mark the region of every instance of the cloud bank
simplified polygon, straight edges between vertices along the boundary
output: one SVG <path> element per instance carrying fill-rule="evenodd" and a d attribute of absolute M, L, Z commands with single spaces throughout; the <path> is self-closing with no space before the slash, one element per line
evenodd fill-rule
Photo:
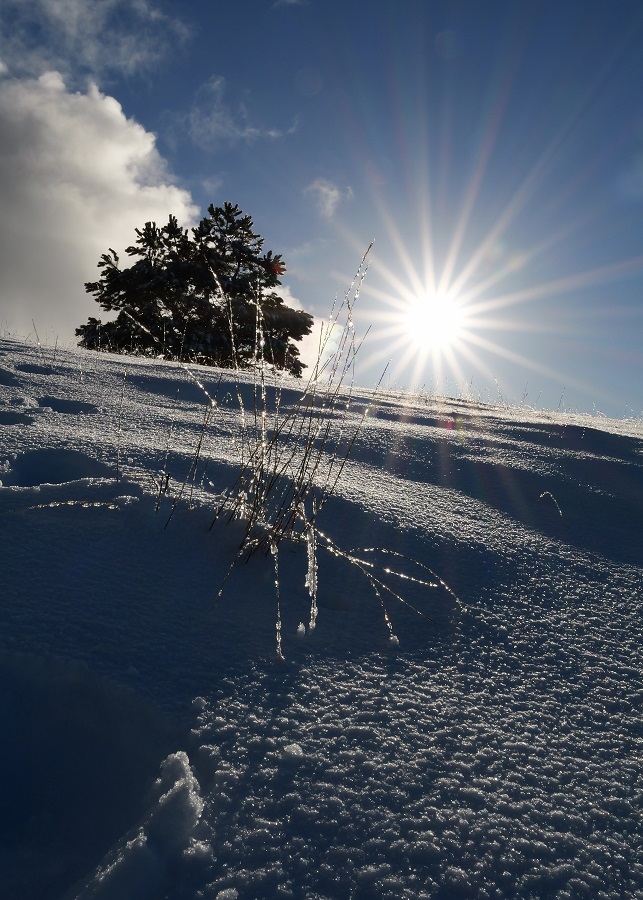
<path fill-rule="evenodd" d="M 42 340 L 74 341 L 74 329 L 100 309 L 84 291 L 84 282 L 98 278 L 97 261 L 110 246 L 120 252 L 135 239 L 134 229 L 149 220 L 164 221 L 171 211 L 186 225 L 198 214 L 189 193 L 176 185 L 156 147 L 154 135 L 126 116 L 118 102 L 92 86 L 84 93 L 68 91 L 60 73 L 51 71 L 37 78 L 0 80 L 0 192 L 3 198 L 3 227 L 0 233 L 0 330 L 33 336 L 33 319 Z"/>

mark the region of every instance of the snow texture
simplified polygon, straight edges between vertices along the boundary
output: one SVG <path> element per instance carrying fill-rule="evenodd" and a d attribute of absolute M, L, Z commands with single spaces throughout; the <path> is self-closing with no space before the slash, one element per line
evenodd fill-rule
<path fill-rule="evenodd" d="M 356 392 L 349 410 L 336 413 L 358 423 L 366 404 L 371 408 L 334 496 L 319 515 L 318 528 L 340 548 L 386 548 L 360 556 L 410 577 L 390 582 L 413 607 L 383 598 L 399 645 L 392 644 L 381 603 L 356 565 L 327 551 L 322 538 L 279 546 L 279 588 L 283 663 L 275 655 L 275 566 L 270 556 L 255 555 L 231 569 L 243 523 L 213 523 L 218 497 L 235 482 L 242 445 L 237 391 L 230 374 L 197 368 L 198 377 L 216 402 L 194 477 L 187 479 L 200 438 L 207 397 L 185 370 L 169 363 L 30 346 L 5 339 L 0 342 L 0 697 L 1 895 L 8 900 L 166 900 L 273 898 L 643 898 L 642 667 L 643 557 L 643 439 L 641 420 L 617 421 L 391 393 Z M 300 397 L 302 384 L 283 382 L 283 409 Z M 252 409 L 252 382 L 239 385 L 246 411 Z M 308 623 L 313 589 L 317 608 L 314 631 Z"/>

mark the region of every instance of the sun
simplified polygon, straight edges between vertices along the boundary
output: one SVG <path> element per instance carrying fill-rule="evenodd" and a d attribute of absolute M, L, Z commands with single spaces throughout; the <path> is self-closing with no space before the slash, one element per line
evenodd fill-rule
<path fill-rule="evenodd" d="M 410 344 L 419 352 L 438 351 L 445 352 L 457 344 L 462 335 L 465 317 L 464 310 L 457 297 L 447 292 L 436 291 L 423 293 L 405 298 L 405 308 L 401 314 L 402 323 Z"/>
<path fill-rule="evenodd" d="M 369 365 L 374 365 L 382 359 L 395 375 L 404 371 L 406 380 L 413 384 L 423 382 L 429 372 L 434 384 L 439 388 L 444 386 L 450 376 L 458 384 L 467 382 L 463 366 L 473 360 L 472 346 L 480 340 L 476 334 L 479 322 L 470 302 L 470 290 L 463 290 L 457 282 L 450 284 L 440 283 L 432 276 L 423 280 L 417 271 L 410 272 L 409 284 L 405 284 L 392 269 L 382 267 L 381 272 L 389 290 L 367 286 L 366 290 L 381 302 L 380 308 L 369 313 L 379 327 L 380 344 L 370 352 Z"/>

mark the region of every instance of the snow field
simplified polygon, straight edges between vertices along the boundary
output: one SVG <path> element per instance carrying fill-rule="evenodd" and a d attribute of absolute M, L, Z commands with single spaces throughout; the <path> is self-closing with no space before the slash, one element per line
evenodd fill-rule
<path fill-rule="evenodd" d="M 297 634 L 310 617 L 305 546 L 282 544 L 279 559 L 285 663 L 276 663 L 274 567 L 263 555 L 236 567 L 216 600 L 239 541 L 239 525 L 210 527 L 214 500 L 234 476 L 240 444 L 234 385 L 219 390 L 220 410 L 211 422 L 195 484 L 164 528 L 193 456 L 203 419 L 203 394 L 183 371 L 166 363 L 57 351 L 3 341 L 0 345 L 0 541 L 3 582 L 0 607 L 1 716 L 9 736 L 2 749 L 3 837 L 0 878 L 10 898 L 325 898 L 643 898 L 641 749 L 643 564 L 643 447 L 636 422 L 615 423 L 387 394 L 374 406 L 320 526 L 341 548 L 380 546 L 418 560 L 442 577 L 457 595 L 404 582 L 403 597 L 434 619 L 433 624 L 392 600 L 385 601 L 400 647 L 392 646 L 379 602 L 354 566 L 319 549 L 317 627 Z M 168 455 L 171 495 L 158 498 L 158 481 Z M 197 374 L 214 394 L 216 374 L 200 369 Z M 124 476 L 115 480 L 117 456 Z"/>

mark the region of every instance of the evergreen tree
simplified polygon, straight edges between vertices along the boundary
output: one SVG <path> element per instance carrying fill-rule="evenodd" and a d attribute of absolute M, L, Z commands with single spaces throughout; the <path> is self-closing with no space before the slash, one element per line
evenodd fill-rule
<path fill-rule="evenodd" d="M 252 218 L 227 201 L 222 207 L 209 206 L 208 213 L 191 232 L 181 228 L 173 215 L 161 229 L 153 221 L 136 230 L 137 240 L 125 252 L 136 261 L 121 270 L 119 257 L 113 249 L 101 256 L 98 266 L 102 271 L 98 281 L 85 283 L 85 288 L 106 312 L 118 312 L 115 320 L 104 323 L 93 317 L 76 331 L 80 347 L 122 353 L 141 353 L 170 359 L 187 358 L 206 365 L 250 365 L 260 347 L 266 361 L 299 377 L 304 369 L 296 343 L 312 331 L 313 318 L 307 313 L 287 307 L 275 290 L 285 269 L 281 256 L 263 252 L 263 239 L 254 232 Z"/>

